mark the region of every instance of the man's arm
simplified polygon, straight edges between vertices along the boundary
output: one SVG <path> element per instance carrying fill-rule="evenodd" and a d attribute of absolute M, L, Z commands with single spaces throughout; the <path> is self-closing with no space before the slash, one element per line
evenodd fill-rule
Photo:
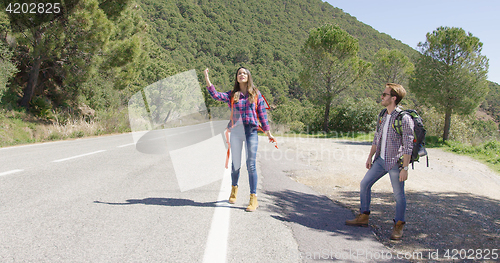
<path fill-rule="evenodd" d="M 368 158 L 366 162 L 366 168 L 369 169 L 371 168 L 373 160 L 373 156 L 376 152 L 377 147 L 376 144 L 372 144 Z"/>
<path fill-rule="evenodd" d="M 414 134 L 413 132 L 414 124 L 410 116 L 406 114 L 404 114 L 402 120 L 403 154 L 403 167 L 408 167 L 410 162 L 411 155 L 413 150 L 413 144 Z M 407 180 L 408 176 L 408 170 L 402 169 L 400 172 L 399 181 L 402 182 Z"/>
<path fill-rule="evenodd" d="M 408 178 L 408 170 L 406 170 L 402 169 L 400 172 L 399 181 L 402 182 L 407 180 Z M 403 167 L 407 167 L 409 166 L 410 158 L 411 155 L 405 154 L 403 156 Z"/>

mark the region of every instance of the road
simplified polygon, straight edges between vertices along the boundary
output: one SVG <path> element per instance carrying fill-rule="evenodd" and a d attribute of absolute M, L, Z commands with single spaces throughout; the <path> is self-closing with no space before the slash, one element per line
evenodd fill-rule
<path fill-rule="evenodd" d="M 265 137 L 260 137 L 258 166 L 259 178 L 258 193 L 260 208 L 254 213 L 245 212 L 249 191 L 246 169 L 242 168 L 237 204 L 228 205 L 230 177 L 227 170 L 220 176 L 224 179 L 187 191 L 180 191 L 168 151 L 151 153 L 138 150 L 131 134 L 117 135 L 12 147 L 0 148 L 0 262 L 313 262 L 317 260 L 353 262 L 369 261 L 364 254 L 382 255 L 390 251 L 376 241 L 370 228 L 356 228 L 344 226 L 344 221 L 353 216 L 351 212 L 338 206 L 327 198 L 288 178 L 283 172 L 294 167 L 295 162 L 266 157 L 279 151 L 265 141 Z M 380 259 L 371 261 L 390 261 Z"/>

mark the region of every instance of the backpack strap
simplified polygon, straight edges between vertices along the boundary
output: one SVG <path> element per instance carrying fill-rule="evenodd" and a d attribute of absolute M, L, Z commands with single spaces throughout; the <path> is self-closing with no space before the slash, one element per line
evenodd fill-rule
<path fill-rule="evenodd" d="M 225 168 L 228 169 L 228 163 L 230 156 L 230 148 L 231 148 L 230 144 L 230 140 L 229 135 L 230 129 L 234 127 L 233 113 L 234 105 L 234 98 L 230 97 L 231 103 L 231 108 L 230 123 L 230 127 L 226 128 L 225 133 L 226 140 L 227 146 L 228 147 L 226 157 L 225 164 Z"/>
<path fill-rule="evenodd" d="M 407 112 L 400 109 L 396 108 L 397 115 L 395 120 L 392 126 L 395 131 L 400 135 L 402 136 L 403 132 L 402 131 L 402 120 L 404 115 L 408 113 Z"/>
<path fill-rule="evenodd" d="M 379 128 L 381 124 L 382 119 L 387 110 L 385 107 L 379 114 L 377 119 L 377 123 L 376 132 L 380 131 L 379 130 Z"/>
<path fill-rule="evenodd" d="M 231 113 L 230 118 L 231 124 L 231 128 L 234 127 L 234 115 L 233 117 L 234 111 L 234 98 L 231 98 Z"/>
<path fill-rule="evenodd" d="M 258 109 L 258 95 L 255 99 L 255 108 L 257 117 L 257 121 L 259 121 L 259 117 L 257 107 Z M 262 128 L 260 124 L 258 127 L 258 131 L 265 133 Z M 269 141 L 275 143 L 275 148 L 278 149 L 277 142 L 276 140 Z M 261 95 L 264 100 L 266 104 L 267 106 L 268 104 L 268 103 L 266 99 L 262 93 Z M 271 109 L 267 107 L 266 107 L 267 110 Z"/>
<path fill-rule="evenodd" d="M 231 149 L 229 134 L 229 129 L 226 129 L 225 134 L 226 140 L 228 147 L 227 151 L 225 164 L 225 168 L 228 169 L 228 163 L 230 155 L 230 147 Z"/>

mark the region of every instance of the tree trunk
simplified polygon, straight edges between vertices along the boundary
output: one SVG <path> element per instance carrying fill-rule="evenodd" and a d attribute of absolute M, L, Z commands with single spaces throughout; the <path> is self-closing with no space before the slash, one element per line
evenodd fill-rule
<path fill-rule="evenodd" d="M 444 141 L 448 140 L 449 136 L 449 133 L 451 125 L 451 121 L 452 109 L 450 108 L 448 109 L 446 109 L 445 118 L 445 122 L 443 136 L 443 141 Z"/>
<path fill-rule="evenodd" d="M 328 130 L 329 122 L 329 116 L 330 110 L 332 99 L 332 98 L 330 95 L 327 99 L 326 110 L 325 108 L 324 122 L 323 131 L 326 133 L 328 133 L 329 129 Z"/>
<path fill-rule="evenodd" d="M 42 61 L 42 59 L 39 48 L 39 44 L 41 43 L 42 33 L 40 29 L 39 29 L 34 32 L 35 40 L 33 45 L 34 53 L 35 51 L 33 65 L 31 68 L 29 75 L 28 82 L 24 90 L 23 98 L 19 104 L 29 110 L 29 104 L 34 95 L 35 89 L 38 83 L 37 84 Z"/>
<path fill-rule="evenodd" d="M 28 82 L 25 89 L 24 90 L 24 94 L 22 99 L 20 103 L 21 106 L 27 108 L 25 109 L 29 109 L 29 104 L 34 95 L 35 87 L 37 86 L 38 78 L 40 70 L 42 60 L 41 60 L 40 56 L 39 56 L 35 58 L 34 63 L 30 71 L 29 76 Z"/>

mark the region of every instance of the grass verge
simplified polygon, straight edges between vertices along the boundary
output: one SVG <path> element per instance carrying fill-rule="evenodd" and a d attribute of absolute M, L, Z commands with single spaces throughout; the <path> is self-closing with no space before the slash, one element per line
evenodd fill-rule
<path fill-rule="evenodd" d="M 453 141 L 446 142 L 446 146 L 445 149 L 455 153 L 469 156 L 486 164 L 492 169 L 500 174 L 500 142 L 496 140 L 490 140 L 475 146 Z"/>
<path fill-rule="evenodd" d="M 331 132 L 327 133 L 321 132 L 310 134 L 299 133 L 295 133 L 289 132 L 291 133 L 273 134 L 276 135 L 286 137 L 312 138 L 323 138 L 343 140 L 348 140 L 368 142 L 373 140 L 374 133 L 373 132 L 369 133 L 363 132 Z"/>
<path fill-rule="evenodd" d="M 95 117 L 90 120 L 78 119 L 70 119 L 68 118 L 63 121 L 48 121 L 43 119 L 37 118 L 23 112 L 0 110 L 0 147 L 34 143 L 78 138 L 108 134 L 130 132 L 126 110 L 117 111 L 112 113 L 110 112 L 98 112 Z"/>
<path fill-rule="evenodd" d="M 496 139 L 489 139 L 475 145 L 468 143 L 464 143 L 456 141 L 448 141 L 444 142 L 439 138 L 435 136 L 426 137 L 426 148 L 438 148 L 458 154 L 469 156 L 489 166 L 493 170 L 498 173 L 500 173 L 500 142 Z"/>

